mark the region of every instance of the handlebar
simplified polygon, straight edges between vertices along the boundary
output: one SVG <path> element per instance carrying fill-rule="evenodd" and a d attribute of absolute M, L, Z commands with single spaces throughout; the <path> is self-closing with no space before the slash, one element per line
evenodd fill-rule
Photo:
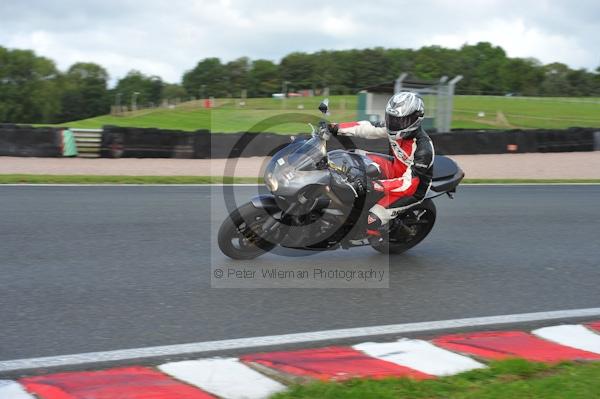
<path fill-rule="evenodd" d="M 319 123 L 319 130 L 318 134 L 320 138 L 326 141 L 327 141 L 331 138 L 331 134 L 328 128 L 327 121 L 323 120 L 322 119 Z"/>
<path fill-rule="evenodd" d="M 321 120 L 317 128 L 311 124 L 309 123 L 312 129 L 312 136 L 314 137 L 318 137 L 319 139 L 327 141 L 331 138 L 331 134 L 327 126 L 327 122 L 323 120 Z"/>

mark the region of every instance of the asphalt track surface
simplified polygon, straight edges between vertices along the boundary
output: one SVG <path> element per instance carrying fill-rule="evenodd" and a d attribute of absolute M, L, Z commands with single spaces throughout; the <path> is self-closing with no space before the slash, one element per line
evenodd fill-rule
<path fill-rule="evenodd" d="M 4 360 L 310 331 L 600 306 L 600 186 L 464 186 L 453 201 L 444 197 L 436 200 L 439 220 L 427 240 L 406 254 L 390 258 L 389 289 L 211 289 L 211 265 L 240 266 L 222 257 L 212 239 L 226 212 L 221 187 L 66 187 L 0 186 L 0 360 Z M 350 264 L 373 265 L 388 261 L 370 248 L 344 250 L 291 259 L 271 254 L 252 262 L 253 267 L 292 261 L 313 265 L 344 266 Z M 253 195 L 257 188 L 240 186 L 235 190 L 240 201 Z"/>

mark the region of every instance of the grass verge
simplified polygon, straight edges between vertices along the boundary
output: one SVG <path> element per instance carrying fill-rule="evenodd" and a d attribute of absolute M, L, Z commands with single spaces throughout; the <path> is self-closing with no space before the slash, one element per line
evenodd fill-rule
<path fill-rule="evenodd" d="M 417 381 L 408 379 L 354 380 L 339 383 L 323 382 L 292 386 L 288 391 L 275 395 L 272 399 L 295 399 L 310 398 L 331 399 L 335 398 L 362 399 L 366 398 L 391 399 L 407 398 L 416 399 L 423 398 L 476 399 L 527 398 L 562 399 L 597 398 L 600 392 L 600 363 L 577 364 L 573 363 L 563 363 L 553 366 L 529 362 L 519 359 L 512 359 L 490 363 L 489 368 L 467 372 L 453 376 L 431 380 Z"/>
<path fill-rule="evenodd" d="M 45 175 L 23 174 L 4 174 L 0 176 L 0 184 L 223 184 L 257 183 L 260 179 L 248 177 L 231 177 L 209 176 L 137 176 L 99 175 Z"/>
<path fill-rule="evenodd" d="M 120 184 L 238 184 L 256 183 L 262 184 L 262 178 L 244 177 L 197 176 L 132 176 L 106 175 L 48 175 L 26 174 L 0 174 L 0 184 Z M 600 179 L 466 179 L 461 183 L 470 184 L 554 184 L 567 183 L 600 184 Z"/>

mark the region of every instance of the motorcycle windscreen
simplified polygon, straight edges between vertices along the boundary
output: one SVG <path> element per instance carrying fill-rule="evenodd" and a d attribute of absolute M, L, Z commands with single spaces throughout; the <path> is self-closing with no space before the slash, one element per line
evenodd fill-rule
<path fill-rule="evenodd" d="M 326 158 L 326 150 L 324 145 L 318 138 L 314 137 L 309 140 L 303 140 L 294 142 L 284 148 L 275 154 L 267 166 L 265 172 L 265 177 L 270 176 L 276 178 L 283 177 L 287 179 L 291 178 L 290 174 L 299 171 L 308 171 L 317 170 L 319 164 Z"/>

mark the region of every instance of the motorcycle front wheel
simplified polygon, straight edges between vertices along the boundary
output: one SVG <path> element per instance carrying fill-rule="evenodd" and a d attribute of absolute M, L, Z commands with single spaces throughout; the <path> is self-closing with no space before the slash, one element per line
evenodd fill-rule
<path fill-rule="evenodd" d="M 264 236 L 262 228 L 266 221 L 272 218 L 264 209 L 255 208 L 250 202 L 241 206 L 234 211 L 225 219 L 220 228 L 218 234 L 218 244 L 221 251 L 227 256 L 233 259 L 240 260 L 246 260 L 253 259 L 273 249 L 277 245 L 267 241 L 262 238 Z"/>
<path fill-rule="evenodd" d="M 430 232 L 434 225 L 436 217 L 436 207 L 431 199 L 426 199 L 421 203 L 409 209 L 398 216 L 395 220 L 389 223 L 393 223 L 386 237 L 380 242 L 372 242 L 371 244 L 374 249 L 382 253 L 389 254 L 400 254 L 415 246 L 423 240 Z"/>

